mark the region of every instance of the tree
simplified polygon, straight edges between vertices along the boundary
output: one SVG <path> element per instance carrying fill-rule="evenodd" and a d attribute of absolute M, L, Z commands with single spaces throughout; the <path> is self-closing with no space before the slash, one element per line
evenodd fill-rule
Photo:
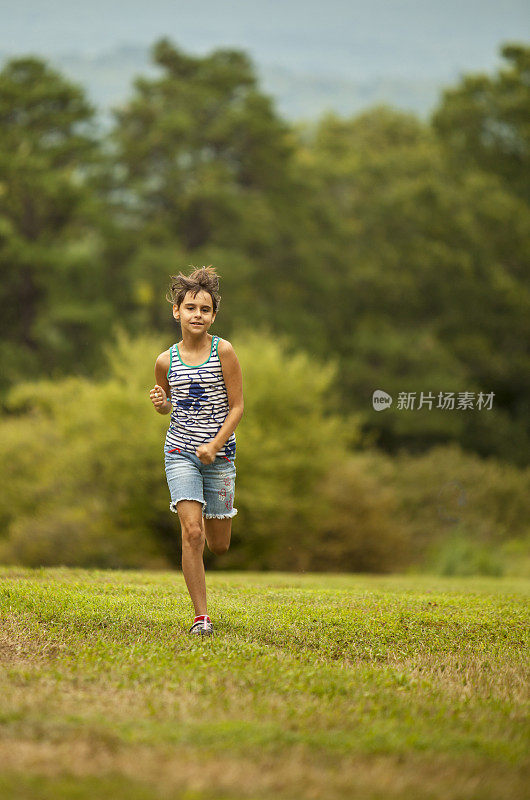
<path fill-rule="evenodd" d="M 153 58 L 164 74 L 157 80 L 140 78 L 135 81 L 136 94 L 123 108 L 115 111 L 116 123 L 113 135 L 117 148 L 117 159 L 124 169 L 123 181 L 128 190 L 134 193 L 142 219 L 159 229 L 173 232 L 186 250 L 192 252 L 207 242 L 232 246 L 236 231 L 240 240 L 260 234 L 250 228 L 240 231 L 244 211 L 259 213 L 263 193 L 281 197 L 285 188 L 284 167 L 291 151 L 287 126 L 275 115 L 269 98 L 259 92 L 250 62 L 243 53 L 231 50 L 218 50 L 203 58 L 185 55 L 166 40 L 159 40 L 153 48 Z"/>
<path fill-rule="evenodd" d="M 499 176 L 508 191 L 516 193 L 528 203 L 530 196 L 530 47 L 513 43 L 502 46 L 501 55 L 508 63 L 508 67 L 492 77 L 482 74 L 464 76 L 459 86 L 445 90 L 442 101 L 432 117 L 432 126 L 446 146 L 454 165 L 458 169 L 474 167 Z"/>
<path fill-rule="evenodd" d="M 0 266 L 2 273 L 1 299 L 4 311 L 0 324 L 2 344 L 0 351 L 2 389 L 26 375 L 66 371 L 93 366 L 97 341 L 104 336 L 111 317 L 111 306 L 98 284 L 103 273 L 102 244 L 97 228 L 98 207 L 87 184 L 89 173 L 98 156 L 98 145 L 92 125 L 93 110 L 80 88 L 68 82 L 39 59 L 27 57 L 9 61 L 0 74 Z"/>
<path fill-rule="evenodd" d="M 439 441 L 458 440 L 481 454 L 499 453 L 508 459 L 521 459 L 529 442 L 524 421 L 530 402 L 530 363 L 526 344 L 530 337 L 530 290 L 527 273 L 530 215 L 524 202 L 506 190 L 498 177 L 469 169 L 455 175 L 432 131 L 411 116 L 379 107 L 348 121 L 329 115 L 313 128 L 300 130 L 300 158 L 311 173 L 325 204 L 330 197 L 338 220 L 336 245 L 343 251 L 336 258 L 343 268 L 328 273 L 334 299 L 324 346 L 340 355 L 343 404 L 364 411 L 366 432 L 391 451 L 403 445 L 421 450 Z M 369 401 L 375 388 L 385 389 L 395 397 L 398 391 L 481 391 L 495 393 L 495 414 L 456 419 L 446 412 L 408 414 L 393 412 L 374 415 Z"/>
<path fill-rule="evenodd" d="M 305 276 L 298 249 L 308 229 L 304 221 L 306 196 L 305 185 L 294 169 L 295 144 L 289 127 L 277 116 L 270 98 L 259 90 L 251 62 L 244 53 L 233 50 L 217 50 L 205 57 L 188 56 L 165 39 L 153 46 L 153 58 L 163 74 L 155 79 L 137 78 L 133 98 L 115 112 L 116 123 L 112 135 L 115 158 L 115 195 L 123 197 L 123 206 L 137 232 L 135 254 L 131 262 L 131 278 L 152 300 L 145 303 L 144 320 L 157 324 L 162 308 L 157 299 L 166 285 L 171 269 L 184 269 L 191 264 L 214 263 L 220 268 L 227 300 L 223 302 L 225 329 L 228 333 L 251 317 L 257 322 L 269 321 L 279 297 L 290 294 Z"/>

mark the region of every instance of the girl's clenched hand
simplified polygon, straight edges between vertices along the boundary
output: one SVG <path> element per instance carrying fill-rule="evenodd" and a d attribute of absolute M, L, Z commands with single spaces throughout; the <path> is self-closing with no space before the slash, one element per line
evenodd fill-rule
<path fill-rule="evenodd" d="M 211 442 L 200 445 L 196 450 L 196 455 L 202 463 L 206 464 L 210 464 L 214 462 L 216 458 L 217 453 L 216 449 Z"/>
<path fill-rule="evenodd" d="M 167 397 L 165 391 L 162 387 L 157 384 L 150 390 L 150 397 L 153 404 L 156 409 L 158 409 L 165 405 L 167 401 Z"/>

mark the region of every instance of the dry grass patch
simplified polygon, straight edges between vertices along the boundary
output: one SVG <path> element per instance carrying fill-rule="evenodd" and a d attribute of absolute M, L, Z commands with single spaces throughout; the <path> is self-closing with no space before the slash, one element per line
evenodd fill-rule
<path fill-rule="evenodd" d="M 525 776 L 478 760 L 461 764 L 441 755 L 433 762 L 430 758 L 416 754 L 401 757 L 380 755 L 333 758 L 320 758 L 300 747 L 290 748 L 282 758 L 272 757 L 235 758 L 228 755 L 218 756 L 211 752 L 199 752 L 194 748 L 159 749 L 116 745 L 111 747 L 77 738 L 71 741 L 58 743 L 17 740 L 0 740 L 0 769 L 51 777 L 70 774 L 82 781 L 85 776 L 119 774 L 129 779 L 147 782 L 160 793 L 189 790 L 215 796 L 222 793 L 237 798 L 281 798 L 313 800 L 351 798 L 399 800 L 495 800 L 522 800 L 525 796 Z"/>
<path fill-rule="evenodd" d="M 403 660 L 398 658 L 389 660 L 389 664 L 404 674 L 404 683 L 413 683 L 426 678 L 450 698 L 459 701 L 480 697 L 484 699 L 495 698 L 500 701 L 523 707 L 530 701 L 528 660 L 504 662 L 500 660 L 494 663 L 490 657 L 483 657 L 470 654 L 464 661 L 461 655 L 447 655 L 443 660 L 428 653 L 423 653 L 420 658 Z"/>

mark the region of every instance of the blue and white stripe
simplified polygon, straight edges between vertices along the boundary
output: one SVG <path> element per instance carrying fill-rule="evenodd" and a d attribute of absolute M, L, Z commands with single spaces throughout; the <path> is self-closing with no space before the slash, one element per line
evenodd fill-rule
<path fill-rule="evenodd" d="M 165 452 L 182 450 L 194 454 L 198 446 L 213 439 L 222 425 L 229 411 L 229 403 L 218 352 L 219 336 L 213 336 L 209 358 L 203 364 L 195 366 L 185 365 L 180 356 L 177 343 L 170 347 L 170 364 L 167 376 L 171 392 L 170 400 L 173 407 L 165 442 Z M 235 460 L 236 450 L 236 439 L 234 431 L 217 454 L 231 461 Z"/>

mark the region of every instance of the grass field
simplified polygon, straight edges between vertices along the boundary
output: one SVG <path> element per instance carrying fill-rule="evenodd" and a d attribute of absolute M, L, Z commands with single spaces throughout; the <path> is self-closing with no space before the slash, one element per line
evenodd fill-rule
<path fill-rule="evenodd" d="M 98 798 L 214 800 L 229 798 L 350 798 L 476 800 L 527 798 L 529 773 L 528 656 L 528 582 L 521 579 L 262 573 L 207 573 L 209 610 L 218 635 L 202 640 L 187 635 L 193 611 L 181 573 L 0 568 L 1 627 L 0 636 L 0 796 L 11 798 Z"/>

